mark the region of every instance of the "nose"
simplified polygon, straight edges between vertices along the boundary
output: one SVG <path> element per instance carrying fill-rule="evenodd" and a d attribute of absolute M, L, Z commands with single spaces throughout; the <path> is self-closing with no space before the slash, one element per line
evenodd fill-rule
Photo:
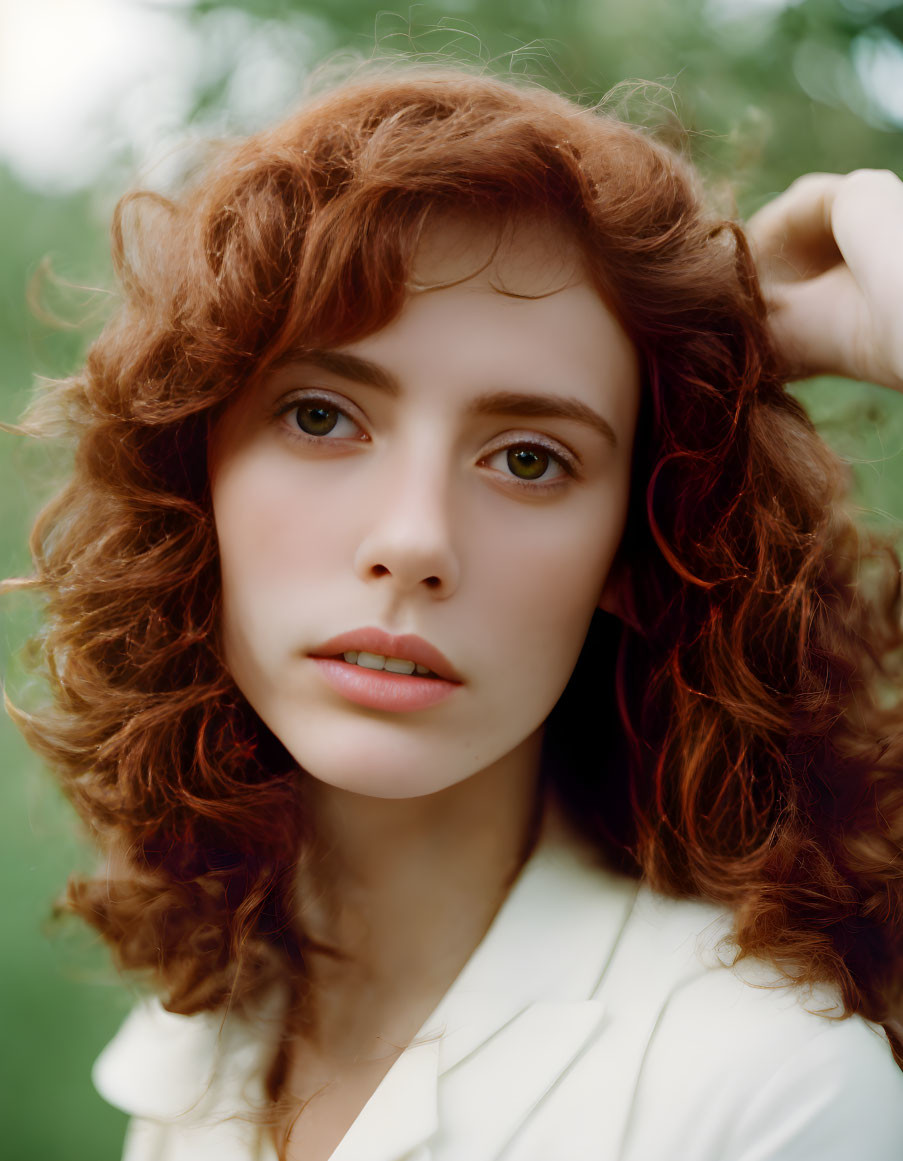
<path fill-rule="evenodd" d="M 460 563 L 453 544 L 450 472 L 441 466 L 441 456 L 436 452 L 431 456 L 421 454 L 403 470 L 393 474 L 385 488 L 374 488 L 368 530 L 357 550 L 354 561 L 356 574 L 367 582 L 378 581 L 393 590 L 393 596 L 402 597 L 421 590 L 430 592 L 437 598 L 446 598 L 454 592 L 459 582 Z"/>

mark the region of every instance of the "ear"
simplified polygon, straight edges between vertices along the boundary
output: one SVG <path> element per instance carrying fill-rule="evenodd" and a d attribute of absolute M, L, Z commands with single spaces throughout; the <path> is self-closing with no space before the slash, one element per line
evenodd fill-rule
<path fill-rule="evenodd" d="M 631 582 L 631 574 L 628 566 L 619 554 L 613 562 L 605 581 L 597 603 L 599 608 L 623 621 L 631 624 L 631 616 L 628 611 L 632 603 L 626 598 Z"/>

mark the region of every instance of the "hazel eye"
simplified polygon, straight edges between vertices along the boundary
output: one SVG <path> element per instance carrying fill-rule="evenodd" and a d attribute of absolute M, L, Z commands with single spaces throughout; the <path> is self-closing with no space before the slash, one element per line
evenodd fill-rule
<path fill-rule="evenodd" d="M 490 465 L 504 457 L 504 466 L 499 469 L 508 472 L 518 483 L 529 484 L 536 481 L 538 485 L 557 483 L 561 478 L 574 474 L 562 457 L 539 445 L 518 444 L 496 451 L 487 461 Z"/>
<path fill-rule="evenodd" d="M 507 451 L 506 458 L 507 466 L 520 478 L 532 480 L 544 477 L 550 465 L 554 462 L 550 454 L 542 449 L 526 448 L 512 448 Z"/>
<path fill-rule="evenodd" d="M 330 400 L 314 398 L 300 402 L 296 401 L 287 403 L 279 412 L 295 437 L 311 440 L 318 440 L 333 434 L 343 420 L 353 430 L 337 431 L 337 437 L 354 437 L 359 431 L 358 425 L 350 418 L 344 410 L 334 405 Z"/>
<path fill-rule="evenodd" d="M 306 434 L 314 436 L 329 434 L 337 426 L 339 415 L 337 408 L 328 408 L 318 404 L 317 405 L 299 406 L 293 409 L 297 424 Z"/>

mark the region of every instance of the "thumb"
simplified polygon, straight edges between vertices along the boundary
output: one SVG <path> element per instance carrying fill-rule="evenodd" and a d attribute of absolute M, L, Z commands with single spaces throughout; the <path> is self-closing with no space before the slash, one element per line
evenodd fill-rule
<path fill-rule="evenodd" d="M 835 266 L 819 276 L 799 282 L 773 282 L 762 287 L 769 310 L 769 326 L 774 344 L 791 378 L 803 378 L 819 374 L 835 374 L 856 378 L 868 377 L 868 367 L 860 366 L 862 343 L 855 341 L 864 335 L 868 325 L 868 312 L 861 292 L 845 266 Z"/>

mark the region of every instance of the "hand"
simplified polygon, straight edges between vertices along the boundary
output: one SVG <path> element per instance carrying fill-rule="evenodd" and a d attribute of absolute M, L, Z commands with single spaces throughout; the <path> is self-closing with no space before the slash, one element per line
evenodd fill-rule
<path fill-rule="evenodd" d="M 767 303 L 773 339 L 793 379 L 820 374 L 834 374 L 877 383 L 903 391 L 903 182 L 889 171 L 859 170 L 846 175 L 812 173 L 802 177 L 752 217 L 747 228 Z"/>

